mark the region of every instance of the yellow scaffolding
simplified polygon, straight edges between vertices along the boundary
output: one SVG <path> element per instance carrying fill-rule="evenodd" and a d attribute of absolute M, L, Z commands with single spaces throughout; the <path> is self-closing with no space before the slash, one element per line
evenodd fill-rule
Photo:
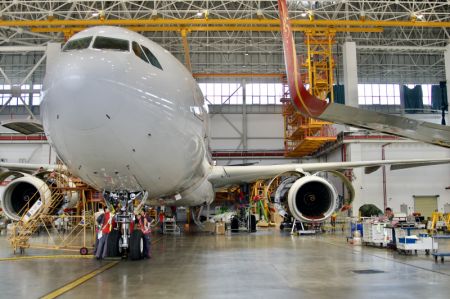
<path fill-rule="evenodd" d="M 61 172 L 55 172 L 55 184 L 50 184 L 51 196 L 50 200 L 43 201 L 39 208 L 34 204 L 31 206 L 25 206 L 19 213 L 21 219 L 13 225 L 9 239 L 10 244 L 16 254 L 17 250 L 23 253 L 26 248 L 39 248 L 78 251 L 83 254 L 87 254 L 89 246 L 95 238 L 93 230 L 94 224 L 94 212 L 99 204 L 100 200 L 95 199 L 97 191 L 88 186 L 79 180 L 72 178 L 74 185 L 70 186 L 66 185 L 67 181 L 67 176 Z M 79 201 L 76 207 L 76 215 L 74 216 L 64 214 L 57 216 L 54 215 L 61 207 L 67 192 L 78 192 Z M 30 242 L 31 237 L 42 228 L 48 235 L 48 240 L 44 243 Z M 40 197 L 40 189 L 45 188 L 44 184 L 31 198 L 29 202 L 37 202 L 32 199 Z M 56 224 L 58 219 L 62 223 L 63 229 Z"/>
<path fill-rule="evenodd" d="M 298 113 L 296 111 L 290 100 L 283 100 L 284 131 L 285 147 L 285 155 L 289 157 L 300 157 L 312 154 L 327 142 L 332 142 L 336 140 L 336 131 L 332 128 L 331 123 L 305 117 Z M 304 77 L 307 77 L 306 83 L 309 84 L 309 89 L 310 93 L 319 98 L 325 100 L 329 94 L 330 101 L 334 102 L 333 81 L 334 60 L 332 56 L 332 46 L 335 42 L 334 33 L 330 32 L 325 32 L 307 31 L 305 34 L 305 42 L 307 49 L 307 56 L 302 65 L 308 70 Z"/>

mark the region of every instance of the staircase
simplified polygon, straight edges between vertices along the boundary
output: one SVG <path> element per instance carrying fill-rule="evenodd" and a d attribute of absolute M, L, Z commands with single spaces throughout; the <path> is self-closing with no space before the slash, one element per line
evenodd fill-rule
<path fill-rule="evenodd" d="M 62 204 L 64 197 L 63 193 L 59 190 L 55 188 L 53 189 L 51 198 L 46 202 L 42 202 L 40 198 L 27 210 L 22 215 L 21 219 L 13 226 L 11 235 L 9 238 L 10 243 L 13 248 L 15 254 L 18 249 L 23 254 L 24 249 L 30 247 L 29 240 L 34 233 L 39 229 L 40 225 L 53 221 L 52 217 L 48 215 L 42 215 L 41 211 L 55 211 Z M 39 189 L 33 196 L 32 198 L 39 197 Z"/>
<path fill-rule="evenodd" d="M 175 218 L 165 218 L 164 220 L 163 229 L 163 233 L 166 234 L 179 235 L 181 232 L 179 227 L 177 226 Z"/>

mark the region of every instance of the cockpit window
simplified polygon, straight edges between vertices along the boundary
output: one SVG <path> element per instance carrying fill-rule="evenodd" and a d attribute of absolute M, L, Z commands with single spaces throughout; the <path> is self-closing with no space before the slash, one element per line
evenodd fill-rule
<path fill-rule="evenodd" d="M 85 49 L 88 48 L 91 42 L 93 37 L 92 36 L 90 37 L 86 37 L 78 39 L 72 40 L 66 43 L 63 49 L 63 51 L 68 51 Z"/>
<path fill-rule="evenodd" d="M 128 40 L 126 40 L 114 38 L 107 37 L 97 36 L 93 44 L 93 48 L 97 49 L 108 50 L 125 51 L 129 51 L 129 44 Z"/>
<path fill-rule="evenodd" d="M 142 50 L 143 49 L 145 54 L 152 65 L 162 70 L 162 68 L 159 62 L 152 52 L 149 49 L 144 46 L 142 46 Z"/>
<path fill-rule="evenodd" d="M 156 67 L 162 70 L 162 68 L 158 60 L 157 59 L 149 49 L 144 46 L 140 45 L 136 42 L 132 42 L 132 48 L 134 53 L 140 58 L 144 61 L 151 64 Z"/>
<path fill-rule="evenodd" d="M 144 61 L 148 63 L 150 63 L 149 62 L 142 49 L 138 43 L 134 42 L 132 42 L 132 49 L 135 54 Z"/>

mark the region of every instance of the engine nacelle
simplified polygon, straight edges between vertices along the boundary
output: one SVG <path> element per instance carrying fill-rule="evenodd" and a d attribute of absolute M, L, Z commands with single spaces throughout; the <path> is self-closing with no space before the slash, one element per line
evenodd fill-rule
<path fill-rule="evenodd" d="M 35 176 L 20 172 L 14 171 L 3 173 L 0 177 L 0 182 L 7 178 L 12 178 L 11 182 L 5 186 L 0 195 L 1 201 L 1 206 L 6 216 L 10 219 L 14 221 L 20 220 L 23 213 L 33 206 L 36 201 L 40 199 L 44 208 L 46 203 L 51 200 L 52 196 L 51 188 L 48 185 L 48 178 L 49 172 L 41 173 Z M 64 193 L 64 200 L 57 208 L 51 211 L 41 208 L 32 216 L 36 216 L 39 213 L 49 214 L 47 213 L 55 213 L 60 209 L 74 207 L 79 199 L 78 192 L 72 191 L 68 191 Z M 64 187 L 75 188 L 76 186 L 66 175 L 58 174 L 59 179 L 52 182 L 58 187 Z"/>
<path fill-rule="evenodd" d="M 307 175 L 295 181 L 288 193 L 288 203 L 291 214 L 298 220 L 306 222 L 318 222 L 323 221 L 332 215 L 336 208 L 338 195 L 334 186 L 322 177 Z"/>
<path fill-rule="evenodd" d="M 34 176 L 26 174 L 21 174 L 22 176 L 11 181 L 3 190 L 1 197 L 1 206 L 6 216 L 10 219 L 16 221 L 20 220 L 23 213 L 31 207 L 39 199 L 44 203 L 50 200 L 52 195 L 51 190 L 44 181 Z M 49 211 L 39 211 L 44 213 Z M 35 193 L 39 191 L 39 194 Z"/>

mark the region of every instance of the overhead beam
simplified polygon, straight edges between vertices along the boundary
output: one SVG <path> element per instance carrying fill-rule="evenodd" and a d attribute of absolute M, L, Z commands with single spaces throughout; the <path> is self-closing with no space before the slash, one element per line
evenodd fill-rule
<path fill-rule="evenodd" d="M 126 26 L 124 27 L 130 30 L 140 32 L 144 32 L 149 31 L 153 32 L 174 31 L 180 32 L 184 30 L 188 32 L 200 31 L 204 32 L 221 31 L 246 31 L 259 32 L 257 31 L 266 32 L 280 32 L 280 26 L 234 26 L 230 25 L 224 26 L 173 26 L 169 25 L 159 26 L 149 26 L 143 25 L 141 26 Z M 298 26 L 291 29 L 297 32 L 301 31 L 322 32 L 367 32 L 371 33 L 376 32 L 383 32 L 383 28 L 345 27 L 314 27 Z M 67 35 L 72 35 L 87 28 L 87 26 L 82 27 L 34 27 L 30 29 L 33 33 L 38 33 L 63 32 Z"/>
<path fill-rule="evenodd" d="M 207 19 L 101 19 L 79 20 L 22 20 L 4 20 L 0 21 L 0 26 L 9 27 L 25 27 L 62 26 L 97 26 L 101 25 L 122 26 L 129 26 L 158 25 L 162 26 L 173 25 L 185 25 L 183 26 L 198 25 L 202 26 L 209 25 L 231 25 L 236 26 L 240 25 L 249 26 L 279 26 L 279 19 L 213 19 L 209 18 Z M 450 28 L 450 21 L 446 22 L 420 21 L 370 20 L 309 20 L 304 19 L 300 20 L 291 20 L 292 26 L 335 26 L 372 27 L 419 27 Z"/>
<path fill-rule="evenodd" d="M 438 47 L 416 46 L 388 46 L 366 45 L 357 45 L 356 48 L 362 50 L 370 50 L 391 51 L 406 51 L 433 52 L 442 52 L 446 51 L 446 47 Z"/>
<path fill-rule="evenodd" d="M 195 73 L 194 72 L 193 77 L 198 78 L 277 78 L 281 79 L 285 77 L 285 73 L 232 73 Z"/>

